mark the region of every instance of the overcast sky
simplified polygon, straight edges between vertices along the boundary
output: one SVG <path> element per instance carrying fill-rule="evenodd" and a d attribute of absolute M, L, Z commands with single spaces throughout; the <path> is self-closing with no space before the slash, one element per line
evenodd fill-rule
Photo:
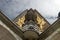
<path fill-rule="evenodd" d="M 51 23 L 53 20 L 54 22 L 54 19 L 50 21 L 51 20 L 47 18 L 48 16 L 51 17 L 57 17 L 58 13 L 60 10 L 60 0 L 0 0 L 0 10 L 2 10 L 5 15 L 6 15 L 11 19 L 15 18 L 16 16 L 20 14 L 20 13 L 26 9 L 28 9 L 32 8 L 38 10 L 38 12 L 39 12 Z"/>

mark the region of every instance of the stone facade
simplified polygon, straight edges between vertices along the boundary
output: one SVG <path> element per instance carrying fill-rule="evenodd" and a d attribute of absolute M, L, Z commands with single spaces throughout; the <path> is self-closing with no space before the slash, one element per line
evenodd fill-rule
<path fill-rule="evenodd" d="M 54 22 L 50 27 L 50 25 L 44 17 L 38 12 L 36 11 L 38 10 L 29 9 L 31 10 L 26 10 L 21 13 L 20 15 L 15 18 L 13 22 L 10 20 L 0 11 L 0 40 L 60 40 L 60 18 L 58 18 L 56 22 Z"/>
<path fill-rule="evenodd" d="M 47 29 L 50 24 L 49 23 L 38 11 L 31 9 L 27 10 L 24 11 L 13 20 L 13 21 L 17 26 L 18 27 L 23 31 L 28 30 L 30 29 L 28 29 L 30 24 L 31 28 L 35 29 L 32 31 L 35 31 L 36 30 L 39 34 L 45 30 L 46 29 Z M 27 26 L 28 26 L 28 27 L 27 28 Z M 32 28 L 32 26 L 33 26 L 33 27 Z"/>
<path fill-rule="evenodd" d="M 60 40 L 60 18 L 58 19 L 47 29 L 40 35 L 40 40 Z M 44 35 L 44 36 L 43 37 L 43 35 Z"/>
<path fill-rule="evenodd" d="M 0 40 L 17 40 L 12 34 L 1 25 L 0 26 Z"/>
<path fill-rule="evenodd" d="M 22 36 L 24 36 L 20 34 L 22 34 L 22 31 L 18 30 L 15 24 L 10 20 L 0 11 L 0 40 L 22 40 Z"/>

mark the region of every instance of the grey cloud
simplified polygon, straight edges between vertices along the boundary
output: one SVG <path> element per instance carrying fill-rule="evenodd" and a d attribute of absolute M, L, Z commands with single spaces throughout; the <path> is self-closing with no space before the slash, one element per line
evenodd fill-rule
<path fill-rule="evenodd" d="M 58 9 L 60 8 L 56 6 L 54 2 L 54 0 L 0 0 L 0 8 L 6 16 L 7 16 L 11 19 L 15 18 L 16 16 L 20 14 L 20 13 L 26 9 L 33 8 L 33 9 L 37 9 L 44 17 L 49 16 L 57 16 L 58 13 L 60 9 Z"/>

